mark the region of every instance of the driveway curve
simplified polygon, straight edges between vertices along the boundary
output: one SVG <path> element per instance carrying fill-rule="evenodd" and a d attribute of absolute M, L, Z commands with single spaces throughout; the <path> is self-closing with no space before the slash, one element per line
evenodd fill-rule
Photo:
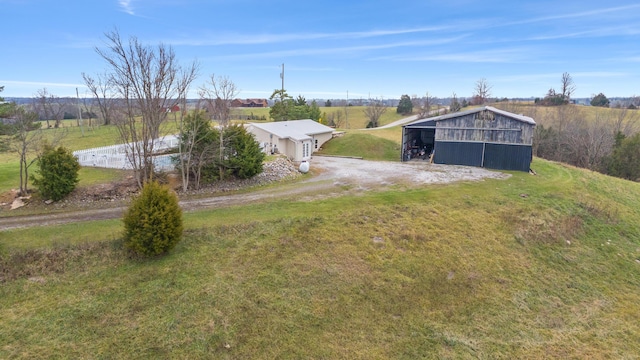
<path fill-rule="evenodd" d="M 180 204 L 184 211 L 193 211 L 220 208 L 278 199 L 305 200 L 314 200 L 328 197 L 348 195 L 353 188 L 357 191 L 379 190 L 392 185 L 419 186 L 429 184 L 439 184 L 460 181 L 476 181 L 489 178 L 502 179 L 511 176 L 506 174 L 481 168 L 458 166 L 430 164 L 424 161 L 398 162 L 374 161 L 340 157 L 314 156 L 310 162 L 312 175 L 300 181 L 264 188 L 258 188 L 252 192 L 226 195 L 213 194 L 204 198 L 180 200 Z M 125 206 L 107 208 L 62 212 L 53 212 L 49 214 L 0 217 L 0 232 L 12 229 L 55 225 L 88 221 L 114 219 L 120 218 L 125 210 Z"/>

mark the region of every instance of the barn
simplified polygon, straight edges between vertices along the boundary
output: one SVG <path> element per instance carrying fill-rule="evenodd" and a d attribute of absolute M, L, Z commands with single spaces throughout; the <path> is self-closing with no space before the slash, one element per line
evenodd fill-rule
<path fill-rule="evenodd" d="M 529 171 L 532 158 L 532 145 L 533 135 L 536 124 L 532 118 L 512 113 L 488 106 L 484 106 L 466 111 L 449 114 L 432 118 L 418 120 L 403 126 L 402 133 L 402 161 L 408 161 L 414 159 L 427 159 L 431 158 L 434 163 L 483 167 L 501 170 L 512 170 Z"/>

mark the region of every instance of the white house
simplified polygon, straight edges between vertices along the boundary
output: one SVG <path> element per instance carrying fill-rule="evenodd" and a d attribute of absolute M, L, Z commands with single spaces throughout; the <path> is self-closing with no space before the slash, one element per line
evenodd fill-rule
<path fill-rule="evenodd" d="M 295 120 L 265 123 L 251 123 L 247 125 L 248 132 L 252 133 L 260 144 L 263 150 L 267 153 L 279 153 L 286 154 L 292 161 L 297 162 L 310 159 L 312 153 L 318 150 L 324 143 L 332 138 L 333 129 L 310 119 Z"/>

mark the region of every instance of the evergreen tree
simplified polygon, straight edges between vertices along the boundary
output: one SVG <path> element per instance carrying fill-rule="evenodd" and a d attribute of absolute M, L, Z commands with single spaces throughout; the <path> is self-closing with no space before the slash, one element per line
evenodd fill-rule
<path fill-rule="evenodd" d="M 610 175 L 634 181 L 640 181 L 640 133 L 637 134 L 629 138 L 625 138 L 619 134 L 616 138 L 616 145 L 610 159 L 608 171 Z"/>
<path fill-rule="evenodd" d="M 262 172 L 265 155 L 261 150 L 259 144 L 251 133 L 247 132 L 244 126 L 240 125 L 234 125 L 227 127 L 224 131 L 224 137 L 227 141 L 228 145 L 225 149 L 226 153 L 225 156 L 224 165 L 232 175 L 242 179 L 250 178 Z"/>
<path fill-rule="evenodd" d="M 399 103 L 397 107 L 397 113 L 405 115 L 411 114 L 413 110 L 413 104 L 410 97 L 407 95 L 402 95 Z"/>
<path fill-rule="evenodd" d="M 607 98 L 603 93 L 600 93 L 594 97 L 590 102 L 591 106 L 604 107 L 609 107 L 610 102 Z"/>
<path fill-rule="evenodd" d="M 311 119 L 317 122 L 319 122 L 321 116 L 321 112 L 320 109 L 315 100 L 314 100 L 309 108 L 309 119 Z"/>
<path fill-rule="evenodd" d="M 37 162 L 39 169 L 35 172 L 40 176 L 34 178 L 33 182 L 44 198 L 59 201 L 74 190 L 79 180 L 78 175 L 80 168 L 78 161 L 73 155 L 71 151 L 61 146 L 55 149 L 47 144 Z"/>
<path fill-rule="evenodd" d="M 126 247 L 139 255 L 148 256 L 156 256 L 170 251 L 182 239 L 183 227 L 182 211 L 179 205 L 177 196 L 166 187 L 161 186 L 157 182 L 153 181 L 144 184 L 139 196 L 135 198 L 127 210 L 123 218 L 124 226 L 124 242 Z"/>

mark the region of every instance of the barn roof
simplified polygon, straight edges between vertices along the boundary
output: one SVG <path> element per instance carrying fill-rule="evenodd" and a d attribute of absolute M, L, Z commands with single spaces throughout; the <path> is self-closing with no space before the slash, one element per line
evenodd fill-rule
<path fill-rule="evenodd" d="M 321 134 L 322 133 L 333 132 L 333 128 L 324 125 L 310 119 L 305 119 L 301 120 L 295 120 L 264 123 L 251 123 L 250 125 L 275 135 L 281 138 L 290 138 L 296 140 L 302 140 L 309 139 L 311 135 Z"/>
<path fill-rule="evenodd" d="M 483 111 L 489 111 L 498 114 L 523 122 L 534 125 L 536 124 L 533 118 L 522 115 L 516 114 L 502 110 L 489 106 L 484 106 L 476 108 L 461 112 L 457 112 L 430 118 L 426 119 L 421 119 L 410 123 L 403 126 L 404 127 L 426 127 L 435 126 L 436 122 L 457 117 L 465 116 L 471 114 L 477 113 Z"/>

